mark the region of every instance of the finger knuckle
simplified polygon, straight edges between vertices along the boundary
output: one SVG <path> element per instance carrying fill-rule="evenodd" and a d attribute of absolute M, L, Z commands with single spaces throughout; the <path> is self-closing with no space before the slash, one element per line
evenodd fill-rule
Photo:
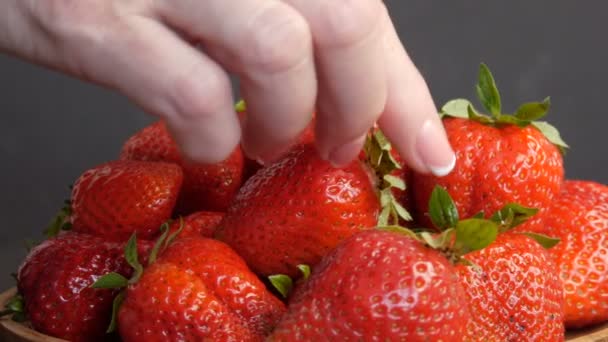
<path fill-rule="evenodd" d="M 319 13 L 317 32 L 319 32 L 317 39 L 321 45 L 341 46 L 354 44 L 364 39 L 371 34 L 379 23 L 382 16 L 383 5 L 381 1 L 373 0 L 329 0 L 322 3 Z"/>
<path fill-rule="evenodd" d="M 216 72 L 201 72 L 197 71 L 199 68 L 195 66 L 189 73 L 178 76 L 172 83 L 171 89 L 172 93 L 172 114 L 180 117 L 185 121 L 194 120 L 198 121 L 205 116 L 213 116 L 225 109 L 226 99 L 230 97 L 230 84 L 226 76 Z"/>
<path fill-rule="evenodd" d="M 271 2 L 255 13 L 246 30 L 245 41 L 242 45 L 244 49 L 243 53 L 248 60 L 245 64 L 252 64 L 267 72 L 279 72 L 291 69 L 297 65 L 311 54 L 312 48 L 310 29 L 306 21 L 292 9 L 279 2 Z"/>

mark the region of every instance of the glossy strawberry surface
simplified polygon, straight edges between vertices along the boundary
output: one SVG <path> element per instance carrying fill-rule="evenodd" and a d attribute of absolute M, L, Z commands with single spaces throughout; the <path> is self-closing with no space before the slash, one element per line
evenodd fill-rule
<path fill-rule="evenodd" d="M 542 246 L 532 239 L 524 235 L 516 233 L 505 233 L 498 236 L 495 242 L 484 249 L 467 254 L 463 257 L 474 264 L 473 266 L 457 265 L 458 273 L 465 290 L 472 318 L 467 328 L 467 339 L 474 341 L 564 341 L 563 311 L 564 307 L 562 287 L 556 267 L 548 253 Z"/>
<path fill-rule="evenodd" d="M 567 180 L 559 197 L 549 211 L 544 232 L 548 235 L 561 239 L 559 243 L 549 251 L 559 267 L 560 278 L 564 285 L 565 305 L 565 322 L 567 327 L 578 328 L 608 321 L 608 186 L 594 182 L 577 180 Z"/>
<path fill-rule="evenodd" d="M 126 298 L 119 312 L 119 332 L 124 341 L 197 341 L 201 340 L 224 341 L 261 341 L 273 328 L 285 309 L 284 303 L 269 292 L 259 278 L 249 270 L 244 261 L 231 249 L 220 241 L 198 237 L 184 237 L 175 240 L 144 273 L 140 280 L 128 288 Z"/>
<path fill-rule="evenodd" d="M 364 229 L 368 229 L 376 225 L 380 204 L 369 173 L 361 162 L 355 161 L 343 168 L 334 168 L 327 162 L 320 159 L 313 144 L 297 146 L 280 160 L 260 170 L 243 185 L 216 231 L 216 237 L 233 247 L 245 260 L 255 272 L 264 275 L 270 275 L 280 273 L 295 276 L 299 275 L 296 266 L 300 264 L 314 265 L 342 240 Z"/>
<path fill-rule="evenodd" d="M 183 176 L 181 169 L 178 165 L 169 163 L 121 160 L 108 162 L 85 171 L 76 181 L 73 188 L 71 198 L 71 207 L 72 211 L 71 220 L 74 231 L 84 232 L 106 237 L 126 240 L 134 231 L 142 238 L 151 238 L 158 233 L 161 225 L 171 217 L 182 184 Z"/>
<path fill-rule="evenodd" d="M 522 128 L 514 125 L 503 125 L 498 127 L 488 126 L 472 120 L 446 117 L 443 121 L 451 144 L 456 153 L 456 165 L 453 171 L 445 177 L 416 174 L 413 178 L 413 192 L 416 205 L 416 219 L 425 226 L 432 226 L 428 216 L 428 201 L 433 188 L 437 185 L 444 187 L 453 198 L 461 218 L 467 218 L 483 211 L 487 217 L 508 203 L 515 203 L 540 210 L 536 217 L 523 225 L 530 229 L 541 224 L 551 203 L 558 196 L 564 177 L 563 159 L 559 149 L 549 141 L 541 132 L 531 125 Z"/>
<path fill-rule="evenodd" d="M 375 230 L 369 230 L 350 237 L 324 258 L 304 284 L 296 289 L 289 303 L 288 310 L 270 338 L 271 341 L 410 341 L 462 341 L 469 316 L 464 293 L 452 265 L 438 252 L 424 246 L 420 242 L 402 234 Z"/>
<path fill-rule="evenodd" d="M 90 288 L 96 279 L 110 272 L 117 272 L 128 278 L 132 272 L 123 255 L 124 243 L 110 242 L 92 235 L 72 232 L 67 232 L 57 237 L 44 241 L 30 252 L 18 270 L 18 288 L 25 301 L 28 318 L 35 329 L 49 335 L 72 341 L 100 341 L 108 339 L 105 332 L 110 322 L 113 298 L 117 294 L 116 290 Z M 140 242 L 140 252 L 145 255 L 151 247 L 149 243 Z"/>

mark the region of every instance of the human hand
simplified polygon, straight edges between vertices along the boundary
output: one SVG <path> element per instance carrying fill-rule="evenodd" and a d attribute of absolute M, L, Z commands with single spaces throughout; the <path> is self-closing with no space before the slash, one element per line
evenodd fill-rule
<path fill-rule="evenodd" d="M 25 59 L 122 92 L 149 113 L 164 118 L 185 155 L 199 161 L 214 162 L 225 158 L 240 141 L 249 157 L 267 161 L 277 157 L 307 125 L 315 111 L 317 144 L 321 156 L 337 165 L 346 163 L 358 154 L 368 130 L 376 121 L 409 165 L 418 171 L 444 175 L 452 169 L 455 160 L 426 84 L 401 44 L 383 2 L 378 0 L 208 0 L 199 2 L 184 0 L 50 0 L 46 1 L 4 0 L 0 5 L 0 50 Z M 228 72 L 239 76 L 242 94 L 248 105 L 247 117 L 241 128 L 234 109 Z"/>

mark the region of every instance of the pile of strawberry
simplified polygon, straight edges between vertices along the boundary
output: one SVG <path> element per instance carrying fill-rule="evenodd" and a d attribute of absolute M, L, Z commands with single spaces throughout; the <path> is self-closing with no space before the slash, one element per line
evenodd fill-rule
<path fill-rule="evenodd" d="M 562 154 L 567 147 L 554 127 L 540 120 L 549 109 L 549 100 L 524 104 L 513 114 L 502 114 L 499 94 L 490 71 L 482 63 L 476 92 L 488 115 L 479 113 L 467 99 L 450 100 L 440 112 L 457 159 L 455 171 L 443 178 L 408 171 L 381 131 L 373 129 L 358 160 L 338 169 L 317 157 L 312 129 L 308 129 L 281 159 L 263 166 L 247 159 L 238 147 L 227 160 L 215 165 L 204 165 L 184 160 L 162 121 L 142 129 L 125 142 L 119 158 L 85 171 L 74 183 L 70 199 L 46 233 L 50 237 L 32 249 L 17 272 L 18 295 L 9 302 L 4 313 L 23 320 L 42 333 L 73 341 L 334 341 L 563 341 L 566 330 L 586 327 L 608 321 L 608 187 L 594 182 L 565 179 Z"/>

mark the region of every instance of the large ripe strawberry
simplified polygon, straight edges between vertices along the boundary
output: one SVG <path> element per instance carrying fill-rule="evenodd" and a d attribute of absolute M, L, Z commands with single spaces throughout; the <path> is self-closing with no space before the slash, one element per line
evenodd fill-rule
<path fill-rule="evenodd" d="M 579 328 L 602 322 L 608 321 L 608 186 L 591 181 L 567 180 L 560 195 L 549 211 L 544 231 L 548 235 L 558 237 L 562 241 L 549 251 L 557 265 L 564 288 L 565 304 L 565 323 L 568 328 Z"/>
<path fill-rule="evenodd" d="M 427 203 L 434 186 L 439 185 L 446 188 L 456 203 L 461 217 L 471 217 L 480 212 L 489 215 L 508 203 L 515 203 L 540 210 L 534 219 L 526 223 L 529 229 L 540 224 L 548 208 L 559 192 L 564 176 L 563 162 L 560 148 L 566 146 L 555 129 L 545 122 L 534 121 L 545 115 L 549 107 L 549 99 L 539 103 L 527 103 L 521 106 L 513 116 L 501 113 L 500 97 L 491 74 L 482 63 L 477 89 L 480 100 L 492 116 L 480 115 L 468 101 L 461 99 L 450 101 L 443 108 L 443 121 L 450 142 L 457 155 L 455 168 L 449 175 L 439 178 L 432 175 L 414 175 L 412 184 L 415 201 L 419 206 L 416 210 L 416 219 L 426 227 L 430 222 L 426 214 L 428 210 Z"/>
<path fill-rule="evenodd" d="M 563 311 L 564 307 L 562 286 L 558 276 L 558 272 L 546 249 L 533 239 L 521 233 L 508 232 L 499 235 L 494 243 L 483 249 L 463 256 L 476 266 L 457 265 L 457 269 L 466 293 L 472 318 L 466 332 L 471 339 L 481 341 L 564 341 Z"/>
<path fill-rule="evenodd" d="M 144 128 L 129 138 L 124 144 L 119 159 L 128 160 L 161 161 L 176 163 L 182 167 L 184 174 L 184 182 L 178 202 L 178 213 L 187 214 L 201 210 L 224 211 L 242 183 L 244 168 L 244 156 L 239 146 L 224 161 L 214 164 L 205 164 L 184 160 L 181 155 L 176 143 L 168 131 L 166 125 L 163 121 L 158 121 Z"/>
<path fill-rule="evenodd" d="M 89 234 L 66 232 L 56 237 L 49 239 L 32 249 L 18 270 L 18 289 L 25 302 L 26 314 L 34 329 L 49 335 L 72 341 L 100 341 L 106 338 L 105 332 L 111 318 L 113 298 L 117 291 L 105 289 L 94 289 L 90 287 L 98 278 L 110 272 L 116 272 L 127 277 L 133 272 L 123 257 L 124 243 L 112 242 Z M 151 245 L 143 240 L 139 245 L 140 252 L 147 254 Z"/>
<path fill-rule="evenodd" d="M 273 341 L 463 341 L 466 324 L 469 318 L 465 296 L 452 264 L 439 252 L 404 234 L 377 230 L 368 230 L 349 237 L 327 255 L 313 270 L 309 279 L 301 286 L 296 288 L 289 302 L 288 312 L 281 320 L 269 339 Z"/>
<path fill-rule="evenodd" d="M 182 183 L 183 177 L 182 170 L 178 165 L 169 163 L 121 160 L 108 162 L 85 171 L 76 181 L 73 188 L 71 198 L 71 222 L 73 231 L 84 232 L 106 237 L 126 240 L 133 232 L 137 232 L 141 238 L 152 238 L 159 230 L 160 225 L 171 217 Z"/>
<path fill-rule="evenodd" d="M 475 240 L 484 241 L 485 246 L 477 245 L 475 250 L 457 253 L 467 262 L 457 264 L 456 269 L 465 291 L 472 319 L 467 323 L 467 341 L 562 341 L 564 336 L 562 288 L 558 278 L 558 272 L 545 247 L 549 248 L 559 241 L 536 233 L 514 232 L 525 226 L 525 222 L 537 213 L 538 209 L 524 207 L 515 203 L 510 203 L 491 215 L 490 220 L 469 219 L 461 220 L 453 200 L 445 189 L 438 186 L 433 190 L 429 204 L 429 215 L 435 227 L 444 230 L 440 236 L 444 236 L 455 227 L 455 238 L 464 233 Z M 497 237 L 490 239 L 480 233 L 488 229 L 495 229 Z M 434 238 L 441 248 L 446 239 Z M 477 222 L 477 225 L 466 224 L 469 227 L 463 227 L 464 222 Z M 496 228 L 486 228 L 489 223 Z M 452 246 L 457 247 L 459 244 L 457 240 Z"/>
<path fill-rule="evenodd" d="M 127 287 L 124 299 L 118 312 L 118 330 L 123 341 L 261 341 L 274 327 L 276 322 L 285 311 L 284 303 L 270 293 L 262 282 L 248 269 L 246 264 L 235 252 L 222 242 L 200 237 L 184 237 L 173 240 L 152 264 Z"/>
<path fill-rule="evenodd" d="M 279 273 L 294 276 L 299 275 L 296 266 L 300 264 L 314 265 L 340 241 L 361 230 L 374 227 L 377 223 L 380 206 L 372 174 L 364 164 L 357 160 L 342 168 L 335 168 L 319 157 L 313 144 L 295 145 L 284 157 L 261 169 L 242 186 L 216 232 L 216 237 L 225 242 L 239 253 L 256 273 L 270 275 Z"/>

